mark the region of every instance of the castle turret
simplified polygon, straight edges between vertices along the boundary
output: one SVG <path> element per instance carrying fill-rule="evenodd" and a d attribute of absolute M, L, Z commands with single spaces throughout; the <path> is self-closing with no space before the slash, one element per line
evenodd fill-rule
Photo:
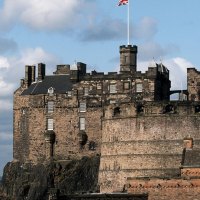
<path fill-rule="evenodd" d="M 120 73 L 128 73 L 126 72 L 130 73 L 131 71 L 131 73 L 135 73 L 137 69 L 137 46 L 133 45 L 135 46 L 129 45 L 128 46 L 122 45 L 124 46 L 120 46 Z"/>

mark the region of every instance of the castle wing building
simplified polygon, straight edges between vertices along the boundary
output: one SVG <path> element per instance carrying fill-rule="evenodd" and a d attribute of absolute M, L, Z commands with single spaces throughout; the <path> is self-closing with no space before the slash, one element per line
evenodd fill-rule
<path fill-rule="evenodd" d="M 171 83 L 169 79 L 169 70 L 161 63 L 149 67 L 145 74 L 137 70 L 137 46 L 128 45 L 119 47 L 120 57 L 120 67 L 119 72 L 109 72 L 105 74 L 101 72 L 93 71 L 88 73 L 86 64 L 79 62 L 74 65 L 58 65 L 53 75 L 45 75 L 45 64 L 38 64 L 38 76 L 35 78 L 36 66 L 25 66 L 25 78 L 21 80 L 21 84 L 14 94 L 14 159 L 21 162 L 42 163 L 50 161 L 56 161 L 69 160 L 86 156 L 101 155 L 99 174 L 99 184 L 101 193 L 121 191 L 140 192 L 142 193 L 152 191 L 154 187 L 163 187 L 168 186 L 174 188 L 178 184 L 182 186 L 189 184 L 194 184 L 194 182 L 171 182 L 162 180 L 175 178 L 200 176 L 199 166 L 200 142 L 200 73 L 194 68 L 188 69 L 188 89 L 184 91 L 170 91 Z M 185 97 L 178 101 L 170 101 L 170 95 L 176 92 Z M 156 182 L 158 178 L 160 182 Z"/>

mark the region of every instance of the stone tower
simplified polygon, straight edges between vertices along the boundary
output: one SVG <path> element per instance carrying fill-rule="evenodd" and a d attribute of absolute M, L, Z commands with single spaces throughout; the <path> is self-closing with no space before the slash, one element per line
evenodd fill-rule
<path fill-rule="evenodd" d="M 137 70 L 137 46 L 133 45 L 135 46 L 129 45 L 128 46 L 122 45 L 124 46 L 120 46 L 120 73 L 135 73 Z"/>

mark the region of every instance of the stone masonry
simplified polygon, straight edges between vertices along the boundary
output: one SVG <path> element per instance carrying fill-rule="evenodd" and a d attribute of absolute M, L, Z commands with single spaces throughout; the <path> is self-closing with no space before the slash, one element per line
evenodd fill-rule
<path fill-rule="evenodd" d="M 140 194 L 149 193 L 149 200 L 164 199 L 178 199 L 181 193 L 185 192 L 185 199 L 198 199 L 197 191 L 199 191 L 200 161 L 200 72 L 193 68 L 189 68 L 187 72 L 188 80 L 188 91 L 170 91 L 171 83 L 169 79 L 169 70 L 161 63 L 151 65 L 145 73 L 137 71 L 137 46 L 123 46 L 119 48 L 120 56 L 120 72 L 111 72 L 105 73 L 93 71 L 88 74 L 86 64 L 79 62 L 73 65 L 58 65 L 53 75 L 45 75 L 45 64 L 38 64 L 38 75 L 36 79 L 36 66 L 25 66 L 25 78 L 21 80 L 21 84 L 14 94 L 14 160 L 23 163 L 44 163 L 48 161 L 64 161 L 82 158 L 84 156 L 100 155 L 99 184 L 101 193 L 126 192 Z M 180 97 L 184 94 L 186 98 L 175 101 L 170 101 L 170 94 L 178 92 Z"/>

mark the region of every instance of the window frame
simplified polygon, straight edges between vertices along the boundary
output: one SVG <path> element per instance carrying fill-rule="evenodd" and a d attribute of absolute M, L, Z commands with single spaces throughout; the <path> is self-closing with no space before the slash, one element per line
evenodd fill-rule
<path fill-rule="evenodd" d="M 110 83 L 109 88 L 109 93 L 112 94 L 116 94 L 117 92 L 117 87 L 116 83 Z"/>
<path fill-rule="evenodd" d="M 124 82 L 123 85 L 123 89 L 126 90 L 130 90 L 130 82 Z M 129 87 L 126 87 L 127 86 Z"/>
<path fill-rule="evenodd" d="M 79 105 L 79 112 L 86 112 L 87 106 L 86 107 L 86 102 L 80 102 Z"/>
<path fill-rule="evenodd" d="M 89 88 L 88 87 L 84 87 L 84 96 L 88 96 L 89 94 Z"/>
<path fill-rule="evenodd" d="M 142 93 L 143 91 L 143 84 L 141 83 L 136 83 L 136 93 Z M 140 87 L 139 88 L 139 86 L 140 86 Z"/>
<path fill-rule="evenodd" d="M 47 121 L 47 130 L 54 130 L 54 122 L 53 118 L 48 118 Z"/>
<path fill-rule="evenodd" d="M 85 131 L 84 130 L 86 129 L 86 125 L 85 121 L 86 123 L 85 117 L 80 117 L 79 120 L 79 130 Z"/>
<path fill-rule="evenodd" d="M 47 104 L 47 113 L 53 113 L 54 111 L 54 101 L 48 101 Z M 51 103 L 53 104 L 50 104 Z"/>

